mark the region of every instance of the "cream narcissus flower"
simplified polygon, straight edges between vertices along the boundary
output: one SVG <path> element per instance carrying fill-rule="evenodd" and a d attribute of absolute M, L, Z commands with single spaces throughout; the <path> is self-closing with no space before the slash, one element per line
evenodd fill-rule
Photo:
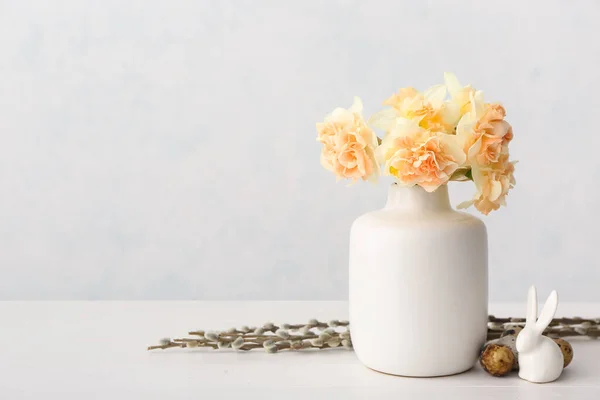
<path fill-rule="evenodd" d="M 404 186 L 418 185 L 431 192 L 449 181 L 475 181 L 476 193 L 472 200 L 460 204 L 459 209 L 474 205 L 482 214 L 487 214 L 505 204 L 506 195 L 515 186 L 514 163 L 509 160 L 508 146 L 513 137 L 512 126 L 504 120 L 506 111 L 500 104 L 484 103 L 483 93 L 468 85 L 464 87 L 452 73 L 444 73 L 444 85 L 436 85 L 422 93 L 411 87 L 403 88 L 382 103 L 386 108 L 378 112 L 369 119 L 368 124 L 385 132 L 384 140 L 379 140 L 373 131 L 364 121 L 362 115 L 362 104 L 358 98 L 350 109 L 337 108 L 321 123 L 317 123 L 318 139 L 322 144 L 321 162 L 324 167 L 334 173 L 339 179 L 346 178 L 353 180 L 375 180 L 380 173 L 378 164 L 382 164 L 384 174 L 394 176 Z"/>
<path fill-rule="evenodd" d="M 323 144 L 321 155 L 321 164 L 328 170 L 334 173 L 338 179 L 350 179 L 354 182 L 360 180 L 376 180 L 379 174 L 379 167 L 375 158 L 375 150 L 378 144 L 377 136 L 366 124 L 362 116 L 362 101 L 356 96 L 354 102 L 350 109 L 337 108 L 325 118 L 325 121 L 316 125 L 318 134 L 317 140 Z"/>
<path fill-rule="evenodd" d="M 409 186 L 419 185 L 429 192 L 433 192 L 441 185 L 447 183 L 452 175 L 466 161 L 466 155 L 458 143 L 455 136 L 422 128 L 417 121 L 403 118 L 398 118 L 396 126 L 386 135 L 377 151 L 378 159 L 384 166 L 384 174 L 395 176 L 401 184 Z"/>
<path fill-rule="evenodd" d="M 478 166 L 486 166 L 498 161 L 502 155 L 508 155 L 508 145 L 513 137 L 513 133 L 511 125 L 503 119 L 506 113 L 504 108 L 498 104 L 486 104 L 483 112 L 481 116 L 473 126 L 471 130 L 463 133 L 464 147 L 470 162 Z"/>
<path fill-rule="evenodd" d="M 515 186 L 514 171 L 514 162 L 510 162 L 508 146 L 513 137 L 512 126 L 504 120 L 506 113 L 504 108 L 498 104 L 484 104 L 482 98 L 476 99 L 471 92 L 470 110 L 462 117 L 457 128 L 457 136 L 467 156 L 467 163 L 471 168 L 471 175 L 476 187 L 476 193 L 473 200 L 459 204 L 459 208 L 466 208 L 473 204 L 482 213 L 486 215 L 504 205 L 507 194 Z"/>
<path fill-rule="evenodd" d="M 436 85 L 422 93 L 413 88 L 403 88 L 383 102 L 383 105 L 391 107 L 378 112 L 369 119 L 369 124 L 388 133 L 395 125 L 398 118 L 404 118 L 414 121 L 421 127 L 432 131 L 441 132 L 452 134 L 460 117 L 457 107 L 452 104 L 444 101 L 447 95 L 447 90 L 445 85 Z"/>
<path fill-rule="evenodd" d="M 459 118 L 471 111 L 474 105 L 483 105 L 483 91 L 477 91 L 469 85 L 465 86 L 462 86 L 454 74 L 446 72 L 444 75 L 445 84 L 450 95 L 450 102 L 454 110 L 458 110 Z"/>
<path fill-rule="evenodd" d="M 482 91 L 476 91 L 469 86 L 462 87 L 454 75 L 449 73 L 445 73 L 445 80 L 451 96 L 451 100 L 461 111 L 461 118 L 457 125 L 456 133 L 467 155 L 469 163 L 484 166 L 497 161 L 502 154 L 508 154 L 508 143 L 513 139 L 512 126 L 504 120 L 506 114 L 505 110 L 501 105 L 484 103 Z"/>
<path fill-rule="evenodd" d="M 485 167 L 481 168 L 477 166 L 472 167 L 472 176 L 477 190 L 473 199 L 462 203 L 458 205 L 459 209 L 467 208 L 473 204 L 478 211 L 486 215 L 502 206 L 506 205 L 506 197 L 509 191 L 515 186 L 516 182 L 514 176 L 514 164 L 517 162 L 510 162 L 507 155 L 502 155 L 497 161 Z"/>

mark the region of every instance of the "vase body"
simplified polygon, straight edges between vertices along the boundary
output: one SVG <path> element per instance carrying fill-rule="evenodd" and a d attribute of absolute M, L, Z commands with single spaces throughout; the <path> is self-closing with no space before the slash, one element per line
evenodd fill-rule
<path fill-rule="evenodd" d="M 487 271 L 487 232 L 482 221 L 468 214 L 453 210 L 450 206 L 446 184 L 430 194 L 418 186 L 404 187 L 394 184 L 389 190 L 387 203 L 383 209 L 365 214 L 353 223 L 350 236 L 349 279 L 349 311 L 353 345 L 358 359 L 369 368 L 389 374 L 420 377 L 444 376 L 464 372 L 475 365 L 481 345 L 486 340 L 487 326 L 488 276 Z"/>

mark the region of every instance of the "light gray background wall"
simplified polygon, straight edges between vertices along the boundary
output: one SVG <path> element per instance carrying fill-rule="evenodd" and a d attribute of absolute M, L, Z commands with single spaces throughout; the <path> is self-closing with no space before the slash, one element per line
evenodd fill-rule
<path fill-rule="evenodd" d="M 490 236 L 491 300 L 522 300 L 528 283 L 536 282 L 542 291 L 557 287 L 564 300 L 600 300 L 598 237 L 600 193 L 600 94 L 599 1 L 329 1 L 0 1 L 0 299 L 344 299 L 347 295 L 347 235 L 352 219 L 383 204 L 387 185 L 345 187 L 320 167 L 314 124 L 336 106 L 349 106 L 354 95 L 362 96 L 367 114 L 378 110 L 380 102 L 402 86 L 412 85 L 422 89 L 441 81 L 443 71 L 454 71 L 461 80 L 485 91 L 487 99 L 503 101 L 516 133 L 511 151 L 518 160 L 518 185 L 509 198 L 509 207 L 486 218 Z M 451 187 L 454 205 L 470 196 L 473 187 L 457 183 Z"/>

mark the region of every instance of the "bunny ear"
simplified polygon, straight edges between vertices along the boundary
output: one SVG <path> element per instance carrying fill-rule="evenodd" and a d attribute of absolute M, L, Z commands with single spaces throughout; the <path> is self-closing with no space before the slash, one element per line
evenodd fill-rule
<path fill-rule="evenodd" d="M 532 285 L 529 289 L 528 294 L 527 308 L 526 321 L 526 325 L 531 327 L 535 326 L 537 317 L 537 294 L 535 286 Z"/>
<path fill-rule="evenodd" d="M 540 333 L 544 331 L 552 321 L 556 312 L 558 305 L 558 296 L 556 291 L 552 291 L 547 300 L 541 312 L 538 320 L 535 325 L 536 328 Z"/>

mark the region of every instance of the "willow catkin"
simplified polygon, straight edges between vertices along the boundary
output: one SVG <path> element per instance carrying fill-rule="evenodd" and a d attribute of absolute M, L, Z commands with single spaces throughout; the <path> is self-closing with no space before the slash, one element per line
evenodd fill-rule
<path fill-rule="evenodd" d="M 195 337 L 194 342 L 191 346 L 187 344 L 190 339 L 171 339 L 167 338 L 160 341 L 158 345 L 148 347 L 148 350 L 187 347 L 195 346 L 201 348 L 223 349 L 232 348 L 236 350 L 245 351 L 264 347 L 266 341 L 271 340 L 270 344 L 276 344 L 274 350 L 269 345 L 269 352 L 275 352 L 283 350 L 328 349 L 336 348 L 352 350 L 352 342 L 349 322 L 345 320 L 331 320 L 326 323 L 313 318 L 305 324 L 283 324 L 279 327 L 270 321 L 258 327 L 245 325 L 238 329 L 232 328 L 220 332 L 199 330 L 188 332 Z M 552 321 L 544 333 L 554 338 L 577 336 L 596 338 L 600 337 L 600 318 L 594 319 L 585 319 L 578 317 L 570 318 L 557 318 Z M 497 318 L 489 315 L 487 340 L 502 339 L 495 344 L 509 346 L 515 354 L 514 344 L 502 338 L 508 335 L 517 333 L 525 323 L 525 318 Z M 561 350 L 566 351 L 567 347 L 562 346 Z M 441 331 L 440 335 L 447 334 Z"/>

